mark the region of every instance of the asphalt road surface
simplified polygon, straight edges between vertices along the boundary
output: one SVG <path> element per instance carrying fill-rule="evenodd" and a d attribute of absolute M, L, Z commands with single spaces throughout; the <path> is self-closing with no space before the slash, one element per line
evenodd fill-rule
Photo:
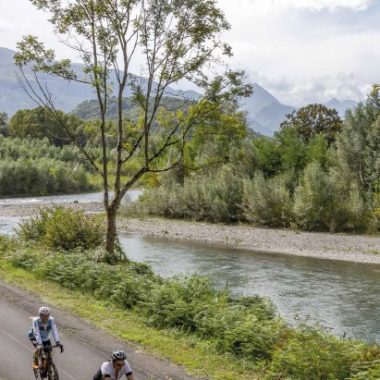
<path fill-rule="evenodd" d="M 79 318 L 75 317 L 64 311 L 51 307 L 52 313 L 56 320 L 62 342 L 65 349 L 64 353 L 60 355 L 59 350 L 55 350 L 54 360 L 57 365 L 61 380 L 91 380 L 102 362 L 108 359 L 112 351 L 116 349 L 122 349 L 126 352 L 128 361 L 133 369 L 135 380 L 161 379 L 184 380 L 196 380 L 189 376 L 180 368 L 165 360 L 160 360 L 138 351 L 136 347 L 130 346 L 95 328 Z M 0 281 L 0 380 L 33 380 L 32 359 L 34 349 L 27 337 L 27 332 L 31 324 L 31 317 L 36 314 L 41 302 L 36 296 L 9 286 Z"/>

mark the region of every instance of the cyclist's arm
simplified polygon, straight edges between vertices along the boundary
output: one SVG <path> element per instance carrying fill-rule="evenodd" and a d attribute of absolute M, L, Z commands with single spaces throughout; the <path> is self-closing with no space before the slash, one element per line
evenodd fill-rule
<path fill-rule="evenodd" d="M 33 332 L 36 342 L 38 345 L 42 345 L 42 339 L 40 333 L 39 324 L 38 326 L 37 318 L 33 320 L 33 329 L 32 327 Z"/>
<path fill-rule="evenodd" d="M 57 327 L 55 321 L 53 317 L 51 317 L 52 323 L 52 334 L 56 343 L 60 341 Z"/>

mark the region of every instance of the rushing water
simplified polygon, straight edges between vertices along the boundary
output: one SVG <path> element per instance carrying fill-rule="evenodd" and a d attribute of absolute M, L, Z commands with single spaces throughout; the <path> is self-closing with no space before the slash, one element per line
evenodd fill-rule
<path fill-rule="evenodd" d="M 164 277 L 196 273 L 209 275 L 219 287 L 228 287 L 232 293 L 249 295 L 256 294 L 269 297 L 277 307 L 280 314 L 292 323 L 307 320 L 312 323 L 318 323 L 336 335 L 357 338 L 380 343 L 380 266 L 323 260 L 273 254 L 266 254 L 234 249 L 215 247 L 208 245 L 154 238 L 146 238 L 126 234 L 119 237 L 130 259 L 150 264 L 156 273 Z M 101 193 L 70 196 L 45 197 L 31 198 L 13 198 L 0 200 L 0 233 L 11 233 L 12 229 L 19 222 L 19 218 L 1 217 L 1 205 L 15 204 L 21 207 L 24 204 L 37 203 L 41 204 L 69 202 L 76 200 L 80 202 L 92 202 L 101 200 Z M 138 192 L 131 194 L 131 198 L 136 199 Z"/>

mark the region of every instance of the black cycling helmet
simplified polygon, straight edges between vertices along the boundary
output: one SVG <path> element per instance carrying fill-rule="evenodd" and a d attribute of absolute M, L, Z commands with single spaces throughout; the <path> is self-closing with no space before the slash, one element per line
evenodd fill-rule
<path fill-rule="evenodd" d="M 111 358 L 113 359 L 111 360 L 124 360 L 126 359 L 126 355 L 124 351 L 120 350 L 115 350 L 117 351 L 112 352 Z"/>

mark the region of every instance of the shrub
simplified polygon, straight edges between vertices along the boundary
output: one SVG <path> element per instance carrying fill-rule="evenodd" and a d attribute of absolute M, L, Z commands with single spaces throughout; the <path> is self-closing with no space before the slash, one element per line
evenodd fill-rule
<path fill-rule="evenodd" d="M 246 180 L 244 183 L 244 194 L 243 198 L 244 210 L 244 214 L 248 221 L 263 225 L 283 227 L 289 226 L 293 218 L 292 215 L 292 202 L 289 191 L 286 185 L 285 178 L 280 176 L 274 177 L 270 179 L 265 179 L 262 173 L 260 172 L 254 176 L 253 180 Z"/>
<path fill-rule="evenodd" d="M 17 246 L 17 242 L 12 238 L 8 236 L 0 234 L 0 255 L 6 254 L 11 251 L 13 251 L 16 246 Z"/>
<path fill-rule="evenodd" d="M 356 346 L 354 342 L 345 341 L 313 328 L 304 326 L 298 330 L 293 330 L 287 340 L 283 342 L 279 349 L 274 351 L 272 361 L 270 365 L 269 374 L 264 379 L 286 379 L 309 380 L 333 379 L 340 380 L 348 379 L 351 373 L 351 367 L 358 358 L 358 354 L 361 348 Z"/>
<path fill-rule="evenodd" d="M 183 186 L 172 181 L 165 182 L 160 188 L 146 191 L 144 193 L 135 204 L 129 205 L 126 211 L 136 215 L 155 215 L 176 218 L 188 218 L 194 220 L 205 220 L 215 222 L 228 222 L 242 219 L 241 203 L 242 201 L 242 177 L 227 165 L 215 173 L 207 175 L 203 174 L 188 178 Z"/>
<path fill-rule="evenodd" d="M 40 210 L 39 215 L 21 224 L 17 232 L 18 236 L 24 240 L 32 240 L 49 247 L 67 250 L 72 250 L 79 247 L 85 249 L 93 248 L 103 244 L 105 235 L 105 226 L 103 218 L 99 215 L 91 215 L 85 214 L 84 210 L 75 210 L 58 206 Z"/>
<path fill-rule="evenodd" d="M 312 230 L 328 230 L 332 232 L 349 230 L 354 231 L 363 230 L 368 226 L 369 214 L 358 185 L 353 179 L 347 178 L 335 171 L 325 172 L 318 163 L 312 163 L 306 167 L 300 184 L 295 191 L 295 196 L 294 211 L 299 225 L 304 228 Z"/>
<path fill-rule="evenodd" d="M 223 352 L 228 352 L 238 357 L 256 360 L 270 357 L 274 345 L 283 326 L 274 316 L 274 309 L 272 304 L 259 297 L 246 297 L 236 300 L 232 299 L 227 291 L 216 292 L 207 278 L 194 275 L 184 279 L 174 279 L 164 282 L 161 286 L 153 288 L 153 292 L 145 305 L 148 323 L 159 328 L 178 328 L 184 331 L 194 333 L 202 338 L 211 340 L 218 351 Z"/>

